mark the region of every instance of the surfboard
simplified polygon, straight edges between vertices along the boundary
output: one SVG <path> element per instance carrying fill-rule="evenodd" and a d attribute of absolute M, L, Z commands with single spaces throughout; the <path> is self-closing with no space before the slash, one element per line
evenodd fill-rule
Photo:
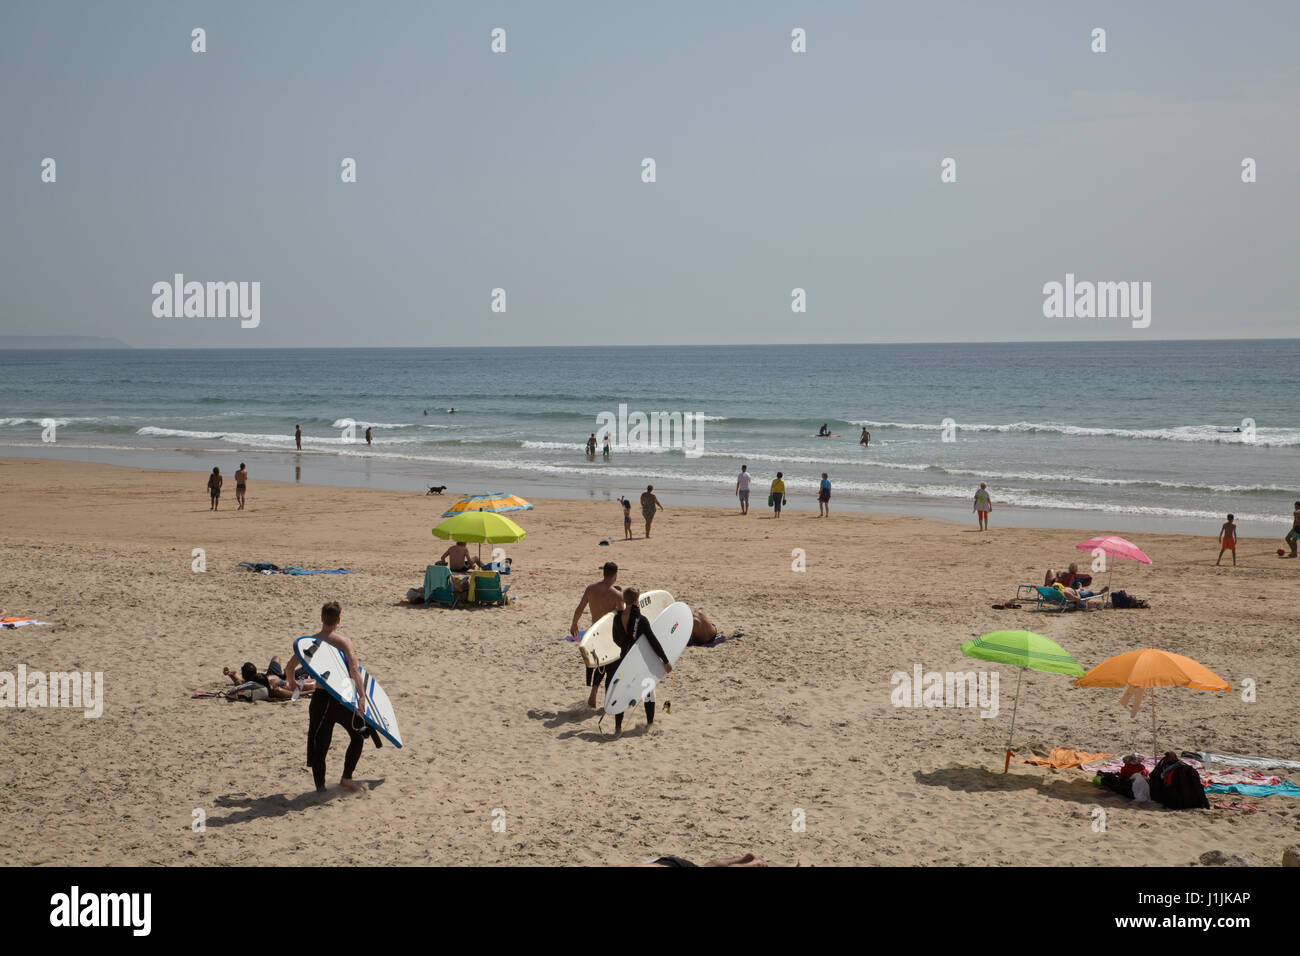
<path fill-rule="evenodd" d="M 312 636 L 305 636 L 294 640 L 295 653 L 305 669 L 318 683 L 318 693 L 324 690 L 355 713 L 357 694 L 342 654 L 338 649 Z M 403 746 L 397 720 L 390 699 L 380 684 L 358 663 L 358 669 L 365 688 L 366 702 L 365 722 L 398 748 Z"/>
<path fill-rule="evenodd" d="M 604 707 L 605 714 L 616 715 L 653 693 L 654 688 L 665 673 L 662 662 L 650 646 L 647 638 L 641 637 L 622 661 L 611 682 L 605 698 Z M 690 608 L 684 602 L 676 602 L 660 613 L 651 623 L 651 628 L 671 663 L 675 664 L 689 642 L 693 624 Z"/>
<path fill-rule="evenodd" d="M 824 435 L 818 434 L 813 437 L 843 437 L 839 434 L 828 434 Z"/>
<path fill-rule="evenodd" d="M 598 620 L 592 627 L 587 630 L 579 644 L 579 651 L 587 667 L 601 667 L 618 660 L 621 652 L 613 638 L 613 623 L 615 612 L 610 612 Z M 643 616 L 652 621 L 665 609 L 674 603 L 672 595 L 664 590 L 653 590 L 642 593 L 638 604 Z"/>

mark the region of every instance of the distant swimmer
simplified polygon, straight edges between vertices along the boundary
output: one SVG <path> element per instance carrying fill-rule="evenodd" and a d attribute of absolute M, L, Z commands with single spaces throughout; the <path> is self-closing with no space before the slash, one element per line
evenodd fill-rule
<path fill-rule="evenodd" d="M 372 431 L 370 427 L 367 427 L 365 433 L 365 441 L 368 446 L 372 444 Z"/>
<path fill-rule="evenodd" d="M 428 412 L 426 408 L 423 413 L 425 415 L 423 416 L 428 416 Z"/>
<path fill-rule="evenodd" d="M 863 427 L 859 443 L 861 446 L 869 447 L 870 439 L 870 434 L 866 427 Z"/>
<path fill-rule="evenodd" d="M 448 409 L 448 413 L 451 414 L 455 414 L 457 410 L 453 407 Z"/>

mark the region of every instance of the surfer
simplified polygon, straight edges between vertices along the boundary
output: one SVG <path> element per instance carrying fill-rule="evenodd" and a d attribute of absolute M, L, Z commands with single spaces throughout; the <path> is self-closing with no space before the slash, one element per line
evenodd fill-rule
<path fill-rule="evenodd" d="M 603 567 L 603 576 L 601 580 L 590 585 L 585 589 L 571 621 L 570 636 L 578 636 L 579 624 L 584 609 L 590 608 L 592 626 L 604 615 L 622 608 L 624 599 L 621 590 L 616 584 L 618 573 L 618 565 L 613 562 L 606 562 Z M 586 670 L 586 683 L 591 689 L 587 705 L 595 709 L 597 692 L 599 688 L 599 678 L 593 676 L 598 672 L 589 666 Z"/>
<path fill-rule="evenodd" d="M 821 427 L 818 433 L 818 437 L 825 437 L 830 435 L 828 423 L 824 423 Z"/>
<path fill-rule="evenodd" d="M 653 485 L 648 485 L 646 491 L 640 496 L 640 503 L 645 525 L 645 535 L 647 540 L 650 536 L 651 525 L 657 510 L 665 510 L 653 492 Z"/>
<path fill-rule="evenodd" d="M 245 463 L 241 462 L 239 468 L 235 473 L 236 489 L 236 498 L 238 505 L 238 510 L 243 510 L 245 506 L 245 500 L 246 486 L 248 475 Z"/>
<path fill-rule="evenodd" d="M 870 434 L 866 427 L 863 427 L 860 438 L 859 444 L 866 447 L 869 447 L 870 438 Z"/>
<path fill-rule="evenodd" d="M 650 624 L 641 613 L 639 607 L 640 592 L 629 587 L 623 593 L 623 607 L 614 617 L 613 638 L 621 652 L 618 660 L 605 667 L 605 688 L 607 697 L 612 679 L 627 654 L 641 637 L 646 637 L 651 648 L 664 664 L 665 677 L 674 670 L 663 648 L 651 629 Z M 648 726 L 653 725 L 655 708 L 654 691 L 650 689 L 644 699 L 644 707 Z M 621 735 L 623 712 L 615 715 L 615 736 Z"/>
<path fill-rule="evenodd" d="M 366 710 L 366 697 L 364 693 L 357 695 L 357 708 L 355 712 L 335 698 L 331 693 L 313 693 L 310 705 L 307 738 L 307 761 L 312 770 L 317 792 L 325 792 L 326 758 L 331 742 L 334 725 L 339 724 L 348 732 L 350 739 L 345 755 L 340 786 L 355 792 L 361 791 L 363 787 L 353 782 L 352 777 L 367 738 L 374 736 L 374 732 L 362 719 Z M 354 688 L 364 688 L 352 640 L 336 631 L 342 618 L 339 602 L 331 601 L 321 608 L 321 630 L 313 637 L 336 648 L 344 658 Z M 285 686 L 291 695 L 297 687 L 296 673 L 300 662 L 295 652 L 286 668 Z M 355 726 L 359 721 L 362 729 Z"/>

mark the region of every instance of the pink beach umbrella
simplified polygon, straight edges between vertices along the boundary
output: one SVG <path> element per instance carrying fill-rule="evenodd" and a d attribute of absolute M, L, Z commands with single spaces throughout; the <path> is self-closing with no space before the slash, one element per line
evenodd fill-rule
<path fill-rule="evenodd" d="M 1119 558 L 1132 560 L 1151 565 L 1151 560 L 1144 552 L 1131 542 L 1121 537 L 1115 536 L 1105 536 L 1090 539 L 1076 545 L 1077 549 L 1091 552 L 1102 551 L 1108 558 Z M 1109 588 L 1113 571 L 1113 566 L 1108 560 L 1108 580 L 1107 587 Z"/>

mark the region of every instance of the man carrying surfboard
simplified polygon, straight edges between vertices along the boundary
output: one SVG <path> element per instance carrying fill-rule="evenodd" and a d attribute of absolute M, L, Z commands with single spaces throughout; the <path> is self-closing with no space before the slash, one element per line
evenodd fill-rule
<path fill-rule="evenodd" d="M 603 567 L 603 576 L 601 580 L 588 586 L 585 590 L 572 618 L 570 636 L 576 636 L 579 631 L 579 623 L 583 610 L 589 608 L 593 625 L 607 613 L 620 610 L 623 606 L 623 594 L 617 585 L 618 567 L 615 562 L 606 562 Z M 594 668 L 588 667 L 586 671 L 586 683 L 591 689 L 588 701 L 588 707 L 596 708 L 596 698 L 600 683 Z"/>
<path fill-rule="evenodd" d="M 606 667 L 605 685 L 607 701 L 611 682 L 620 665 L 641 637 L 646 637 L 650 647 L 663 663 L 665 676 L 671 673 L 673 668 L 664 649 L 651 628 L 650 623 L 641 613 L 639 606 L 640 592 L 630 587 L 623 592 L 624 602 L 622 609 L 614 616 L 613 639 L 622 651 L 617 663 Z M 655 709 L 654 693 L 652 688 L 645 696 L 644 705 L 648 726 L 653 725 Z M 621 734 L 624 712 L 615 714 L 615 736 Z"/>
<path fill-rule="evenodd" d="M 307 763 L 311 766 L 317 792 L 326 791 L 326 758 L 331 742 L 334 725 L 339 723 L 348 733 L 351 741 L 346 751 L 340 786 L 357 793 L 363 789 L 351 779 L 361 754 L 366 740 L 374 734 L 371 728 L 361 720 L 366 710 L 366 694 L 357 694 L 356 714 L 327 692 L 314 693 L 309 708 L 309 722 L 307 734 Z M 341 619 L 341 607 L 337 601 L 324 604 L 321 610 L 322 629 L 313 637 L 336 648 L 343 657 L 354 687 L 365 688 L 351 640 L 336 631 Z M 285 669 L 287 689 L 292 693 L 297 687 L 296 672 L 301 662 L 295 653 Z M 362 724 L 361 730 L 354 726 L 359 719 Z"/>

